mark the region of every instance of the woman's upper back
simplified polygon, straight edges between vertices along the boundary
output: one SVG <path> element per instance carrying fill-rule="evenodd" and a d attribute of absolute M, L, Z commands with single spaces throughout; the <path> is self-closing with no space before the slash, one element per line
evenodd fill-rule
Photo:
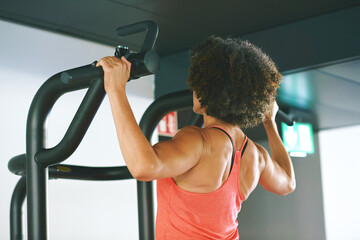
<path fill-rule="evenodd" d="M 225 127 L 217 126 L 211 127 L 212 126 L 200 129 L 203 141 L 203 150 L 200 159 L 196 165 L 188 171 L 181 175 L 173 178 L 177 185 L 184 190 L 197 193 L 209 193 L 215 191 L 221 187 L 230 175 L 232 155 L 233 153 L 233 145 L 226 133 L 231 137 L 234 142 L 235 151 L 239 156 L 246 139 L 247 138 L 240 128 L 234 127 Z M 242 196 L 246 199 L 255 188 L 259 179 L 262 166 L 260 164 L 258 151 L 254 143 L 250 139 L 245 147 L 242 154 L 239 173 L 239 185 Z M 221 129 L 227 131 L 224 133 Z"/>
<path fill-rule="evenodd" d="M 237 220 L 237 216 L 241 208 L 241 204 L 244 200 L 239 185 L 239 176 L 241 157 L 241 151 L 235 151 L 233 156 L 232 142 L 220 128 L 207 128 L 201 130 L 203 138 L 203 144 L 201 157 L 197 164 L 191 169 L 177 177 L 158 179 L 157 184 L 157 194 L 158 206 L 156 226 L 156 236 L 161 239 L 228 239 L 234 240 L 238 239 Z M 243 148 L 246 138 L 244 134 L 243 144 L 239 149 Z M 234 159 L 232 169 L 230 169 L 231 165 L 232 155 Z"/>

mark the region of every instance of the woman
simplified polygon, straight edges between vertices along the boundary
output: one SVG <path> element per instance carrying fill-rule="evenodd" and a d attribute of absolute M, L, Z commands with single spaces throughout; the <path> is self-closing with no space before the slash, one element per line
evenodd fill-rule
<path fill-rule="evenodd" d="M 183 128 L 170 140 L 151 146 L 138 126 L 128 102 L 125 90 L 130 71 L 131 65 L 125 58 L 105 57 L 98 62 L 98 66 L 102 66 L 104 71 L 105 89 L 109 98 L 121 150 L 127 166 L 133 177 L 140 181 L 151 181 L 157 179 L 157 191 L 158 207 L 156 223 L 156 239 L 238 239 L 237 216 L 241 208 L 241 203 L 246 200 L 259 182 L 268 191 L 284 196 L 295 189 L 295 177 L 292 163 L 282 143 L 274 120 L 278 107 L 275 101 L 276 91 L 281 81 L 281 76 L 272 60 L 258 48 L 248 42 L 230 38 L 210 37 L 192 50 L 191 64 L 188 82 L 193 94 L 193 111 L 203 115 L 204 120 L 204 128 L 192 126 Z M 247 138 L 241 129 L 255 126 L 262 122 L 264 126 L 270 143 L 271 157 L 264 148 Z"/>

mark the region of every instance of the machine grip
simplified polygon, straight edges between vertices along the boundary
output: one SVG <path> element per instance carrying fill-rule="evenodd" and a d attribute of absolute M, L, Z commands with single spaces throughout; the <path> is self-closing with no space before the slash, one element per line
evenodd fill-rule
<path fill-rule="evenodd" d="M 117 36 L 123 37 L 129 35 L 145 31 L 147 31 L 147 34 L 144 41 L 142 46 L 140 52 L 143 52 L 148 51 L 152 49 L 154 45 L 158 35 L 158 27 L 156 23 L 152 21 L 142 21 L 144 22 L 140 22 L 117 28 L 116 33 L 117 31 Z"/>
<path fill-rule="evenodd" d="M 280 121 L 285 123 L 290 126 L 292 126 L 294 123 L 293 117 L 287 114 L 280 109 L 279 109 L 276 115 L 276 118 Z"/>

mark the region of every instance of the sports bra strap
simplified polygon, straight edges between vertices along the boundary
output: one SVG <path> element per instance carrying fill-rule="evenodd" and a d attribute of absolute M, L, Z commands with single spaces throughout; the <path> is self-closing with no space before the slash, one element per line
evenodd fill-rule
<path fill-rule="evenodd" d="M 215 126 L 210 126 L 210 128 L 215 128 L 220 130 L 226 134 L 230 140 L 232 144 L 233 149 L 232 154 L 231 164 L 230 171 L 231 172 L 233 166 L 235 155 L 235 148 L 233 140 L 231 136 L 223 129 L 219 127 Z"/>
<path fill-rule="evenodd" d="M 232 144 L 233 148 L 233 154 L 235 150 L 235 148 L 234 141 L 232 137 L 228 134 L 226 130 L 220 127 L 216 126 L 208 126 L 208 128 L 216 128 L 224 132 L 229 138 Z M 247 146 L 248 140 L 248 138 L 245 134 L 245 138 L 243 143 L 240 149 L 241 153 L 241 157 L 242 157 L 244 153 Z"/>
<path fill-rule="evenodd" d="M 242 157 L 244 153 L 247 146 L 248 141 L 248 137 L 246 136 L 245 135 L 245 139 L 241 148 L 241 157 Z"/>

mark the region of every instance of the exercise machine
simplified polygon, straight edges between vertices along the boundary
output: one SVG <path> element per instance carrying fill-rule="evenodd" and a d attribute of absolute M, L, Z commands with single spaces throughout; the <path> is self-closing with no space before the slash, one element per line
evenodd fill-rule
<path fill-rule="evenodd" d="M 102 181 L 131 179 L 132 177 L 126 166 L 110 167 L 92 167 L 61 164 L 76 150 L 84 136 L 105 95 L 102 69 L 96 67 L 96 62 L 88 65 L 58 73 L 47 80 L 40 88 L 33 99 L 28 115 L 26 134 L 26 154 L 21 154 L 10 159 L 8 167 L 11 172 L 21 176 L 13 192 L 10 209 L 10 232 L 11 240 L 18 240 L 23 239 L 22 224 L 22 206 L 27 196 L 28 234 L 28 240 L 44 240 L 48 239 L 47 226 L 47 198 L 46 187 L 48 179 L 57 179 L 64 178 L 68 179 Z M 131 53 L 128 48 L 121 46 L 116 47 L 115 56 L 119 57 L 124 56 L 132 63 L 132 67 L 129 80 L 155 73 L 159 67 L 159 57 L 153 49 L 158 33 L 158 27 L 154 22 L 146 21 L 122 27 L 117 29 L 118 36 L 124 36 L 138 32 L 147 31 L 146 37 L 139 53 Z M 66 133 L 61 141 L 54 148 L 45 149 L 45 122 L 48 115 L 58 98 L 65 93 L 85 88 L 89 88 Z M 175 111 L 192 107 L 192 94 L 189 90 L 185 90 L 163 96 L 155 100 L 144 113 L 139 125 L 146 138 L 150 140 L 154 130 L 161 119 L 169 112 Z M 154 240 L 154 227 L 153 192 L 152 182 L 143 182 L 137 181 L 138 204 L 139 238 L 143 240 Z M 201 125 L 200 115 L 194 113 L 185 125 Z M 281 111 L 278 114 L 281 120 L 291 124 L 292 119 Z"/>
<path fill-rule="evenodd" d="M 12 240 L 22 239 L 21 209 L 25 196 L 27 197 L 28 233 L 28 240 L 44 240 L 48 238 L 47 227 L 47 199 L 46 186 L 49 178 L 62 178 L 88 180 L 103 180 L 126 179 L 133 178 L 126 167 L 112 167 L 100 168 L 80 166 L 63 165 L 59 164 L 67 159 L 76 150 L 84 136 L 105 95 L 103 78 L 104 74 L 102 68 L 96 67 L 96 61 L 91 64 L 57 73 L 48 79 L 37 92 L 31 104 L 28 115 L 26 131 L 26 153 L 15 157 L 10 160 L 8 166 L 11 172 L 23 176 L 16 185 L 11 202 L 10 226 Z M 155 73 L 159 68 L 159 57 L 153 49 L 158 33 L 158 26 L 153 21 L 145 21 L 116 29 L 117 35 L 121 37 L 140 32 L 147 31 L 141 50 L 137 53 L 130 52 L 129 48 L 122 46 L 116 46 L 115 57 L 125 56 L 132 64 L 130 80 Z M 54 148 L 45 149 L 45 123 L 47 116 L 58 99 L 63 94 L 85 88 L 89 88 L 63 138 Z M 140 239 L 154 239 L 153 224 L 152 183 L 138 182 L 137 186 L 138 190 L 139 222 Z"/>

